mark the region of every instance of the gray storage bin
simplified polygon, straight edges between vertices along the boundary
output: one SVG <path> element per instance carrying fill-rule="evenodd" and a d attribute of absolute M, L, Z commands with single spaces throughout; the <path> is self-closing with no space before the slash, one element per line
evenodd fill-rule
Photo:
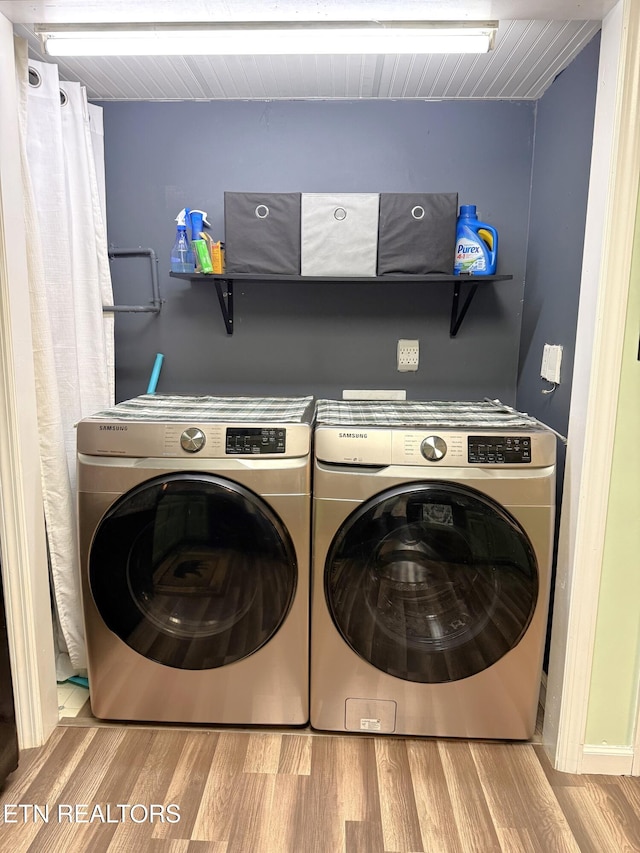
<path fill-rule="evenodd" d="M 436 273 L 451 275 L 454 267 L 458 200 L 458 193 L 381 193 L 380 198 L 377 275 L 404 274 L 414 274 L 418 275 Z"/>
<path fill-rule="evenodd" d="M 370 277 L 376 275 L 376 265 L 379 193 L 346 193 L 338 194 L 316 193 L 303 193 L 301 203 L 301 274 L 311 276 L 355 276 Z"/>
<path fill-rule="evenodd" d="M 300 275 L 300 193 L 258 193 L 224 192 L 225 243 L 225 273 Z"/>

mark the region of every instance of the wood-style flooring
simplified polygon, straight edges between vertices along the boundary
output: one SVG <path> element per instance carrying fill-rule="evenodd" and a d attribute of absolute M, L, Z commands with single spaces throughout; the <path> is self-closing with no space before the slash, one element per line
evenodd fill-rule
<path fill-rule="evenodd" d="M 106 725 L 87 719 L 60 725 L 44 747 L 22 753 L 21 765 L 0 791 L 0 851 L 6 853 L 206 853 L 471 853 L 580 851 L 584 853 L 623 853 L 640 850 L 640 778 L 567 775 L 552 770 L 540 744 L 444 740 L 418 738 L 333 735 L 302 730 L 278 731 Z"/>

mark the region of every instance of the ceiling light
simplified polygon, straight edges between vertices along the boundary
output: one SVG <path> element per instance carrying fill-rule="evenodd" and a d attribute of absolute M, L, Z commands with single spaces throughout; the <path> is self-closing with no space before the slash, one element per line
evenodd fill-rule
<path fill-rule="evenodd" d="M 36 25 L 36 32 L 42 37 L 46 53 L 53 56 L 172 55 L 383 54 L 482 53 L 492 49 L 498 22 L 468 22 L 374 21 L 352 22 L 286 22 L 264 21 L 249 23 L 242 22 L 166 24 Z"/>

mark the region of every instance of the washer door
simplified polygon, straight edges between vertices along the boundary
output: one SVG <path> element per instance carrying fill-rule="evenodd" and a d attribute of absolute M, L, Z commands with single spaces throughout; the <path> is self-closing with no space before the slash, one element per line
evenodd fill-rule
<path fill-rule="evenodd" d="M 533 616 L 538 594 L 538 569 L 533 547 L 520 525 L 499 505 L 475 490 L 454 484 L 430 482 L 391 488 L 366 502 L 347 518 L 330 546 L 325 567 L 325 593 L 330 615 L 343 638 L 357 654 L 385 673 L 413 682 L 440 683 L 466 678 L 490 667 L 520 642 Z"/>
<path fill-rule="evenodd" d="M 267 643 L 283 623 L 294 599 L 298 573 L 293 544 L 282 522 L 260 497 L 242 486 L 213 475 L 181 473 L 150 480 L 124 495 L 103 517 L 94 536 L 89 556 L 89 583 L 97 609 L 108 628 L 139 654 L 166 665 L 182 669 L 199 670 L 220 667 L 247 657 Z"/>

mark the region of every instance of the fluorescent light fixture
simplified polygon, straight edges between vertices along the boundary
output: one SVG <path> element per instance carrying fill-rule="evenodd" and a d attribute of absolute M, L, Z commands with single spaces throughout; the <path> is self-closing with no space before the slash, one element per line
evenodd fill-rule
<path fill-rule="evenodd" d="M 494 21 L 482 22 L 367 21 L 359 22 L 288 22 L 262 21 L 254 22 L 123 24 L 102 24 L 36 25 L 36 32 L 42 37 L 46 53 L 53 56 L 168 55 L 392 54 L 485 53 L 492 48 L 498 24 Z"/>

